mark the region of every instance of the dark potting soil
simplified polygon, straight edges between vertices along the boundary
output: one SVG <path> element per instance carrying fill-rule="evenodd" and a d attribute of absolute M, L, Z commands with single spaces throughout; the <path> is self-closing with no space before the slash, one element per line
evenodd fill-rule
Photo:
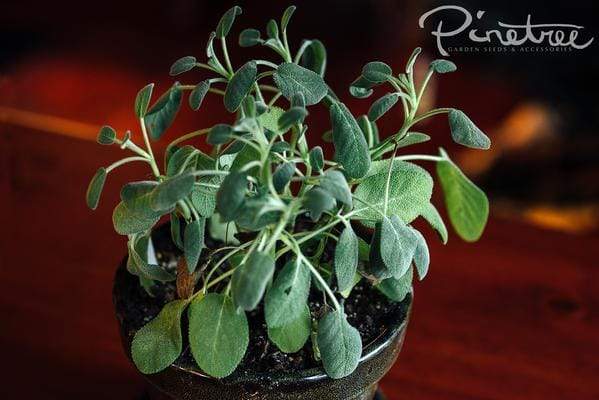
<path fill-rule="evenodd" d="M 261 304 L 257 309 L 247 314 L 250 334 L 249 345 L 245 356 L 236 371 L 237 374 L 271 372 L 291 372 L 304 370 L 320 366 L 319 362 L 315 360 L 311 340 L 299 352 L 292 354 L 285 354 L 269 341 Z M 397 324 L 397 314 L 401 314 L 401 321 L 406 317 L 409 304 L 411 300 L 410 296 L 398 303 L 390 301 L 363 279 L 352 291 L 350 297 L 342 302 L 350 324 L 358 329 L 362 339 L 364 351 L 368 351 L 368 346 L 387 331 L 391 326 Z M 138 278 L 127 272 L 124 263 L 117 272 L 114 301 L 116 310 L 124 331 L 131 335 L 157 315 L 165 304 L 177 298 L 175 282 L 159 283 L 154 287 L 151 296 L 139 285 Z M 171 242 L 169 225 L 165 224 L 153 232 L 153 242 L 159 263 L 166 268 L 175 268 L 182 252 Z M 313 318 L 319 319 L 326 308 L 326 297 L 319 290 L 311 290 L 309 305 Z M 187 329 L 187 321 L 184 315 L 182 326 L 184 341 L 184 351 L 176 363 L 187 366 L 195 364 L 190 352 L 185 333 Z M 218 248 L 219 244 L 206 235 L 206 248 Z M 322 257 L 326 259 L 332 256 L 334 249 L 328 246 Z"/>

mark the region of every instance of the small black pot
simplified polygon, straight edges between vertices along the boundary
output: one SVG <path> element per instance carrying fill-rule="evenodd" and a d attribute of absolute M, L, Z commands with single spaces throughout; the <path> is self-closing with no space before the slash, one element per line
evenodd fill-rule
<path fill-rule="evenodd" d="M 395 309 L 394 314 L 389 316 L 390 326 L 378 338 L 364 346 L 362 357 L 357 368 L 350 376 L 337 380 L 329 378 L 320 367 L 298 372 L 277 372 L 269 373 L 235 372 L 225 379 L 215 379 L 204 374 L 191 362 L 185 362 L 180 359 L 160 373 L 144 376 L 151 384 L 152 399 L 200 400 L 238 400 L 242 399 L 263 400 L 314 400 L 318 399 L 337 400 L 373 400 L 377 389 L 379 380 L 385 375 L 397 359 L 403 343 L 409 319 L 412 303 L 409 298 L 406 309 Z M 116 306 L 118 302 L 126 301 L 128 288 L 138 282 L 127 272 L 124 261 L 116 272 L 113 293 L 122 340 L 127 355 L 131 360 L 131 343 L 136 331 L 127 324 L 121 307 Z"/>

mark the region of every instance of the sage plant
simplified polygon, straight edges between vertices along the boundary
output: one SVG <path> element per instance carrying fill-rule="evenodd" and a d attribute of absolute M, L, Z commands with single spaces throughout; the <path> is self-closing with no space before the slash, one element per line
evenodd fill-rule
<path fill-rule="evenodd" d="M 140 131 L 120 136 L 108 125 L 99 132 L 98 143 L 118 146 L 132 155 L 98 170 L 87 191 L 87 206 L 96 209 L 107 174 L 133 161 L 148 164 L 154 178 L 125 184 L 113 214 L 114 230 L 128 238 L 128 271 L 138 277 L 140 285 L 152 295 L 155 285 L 176 280 L 178 299 L 166 304 L 159 314 L 137 332 L 132 343 L 132 359 L 143 374 L 157 373 L 172 364 L 182 352 L 181 315 L 188 312 L 190 352 L 204 373 L 220 378 L 230 375 L 241 362 L 249 343 L 247 313 L 262 304 L 270 341 L 285 353 L 297 352 L 311 339 L 315 355 L 331 378 L 342 378 L 354 372 L 363 350 L 359 331 L 348 323 L 342 302 L 360 281 L 372 285 L 393 301 L 402 301 L 412 290 L 413 276 L 423 280 L 429 268 L 429 252 L 424 236 L 410 225 L 418 216 L 430 223 L 445 244 L 449 232 L 431 200 L 434 179 L 415 161 L 435 163 L 450 221 L 458 235 L 469 242 L 479 239 L 489 214 L 486 195 L 467 178 L 441 148 L 438 155 L 405 154 L 403 149 L 430 140 L 428 135 L 414 130 L 422 120 L 447 114 L 452 137 L 458 144 L 477 149 L 489 149 L 490 141 L 461 110 L 440 107 L 419 114 L 419 105 L 432 75 L 453 72 L 457 67 L 450 60 L 433 60 L 422 82 L 415 82 L 414 65 L 421 49 L 416 49 L 400 73 L 381 61 L 368 62 L 348 91 L 357 98 L 368 98 L 379 85 L 390 90 L 372 103 L 367 115 L 356 117 L 325 82 L 326 50 L 319 40 L 304 40 L 294 53 L 287 38 L 287 28 L 296 7 L 287 7 L 280 21 L 269 20 L 264 39 L 257 29 L 244 29 L 238 38 L 241 47 L 262 46 L 274 51 L 274 60 L 252 59 L 235 67 L 229 53 L 230 29 L 242 10 L 236 6 L 226 12 L 207 42 L 205 63 L 190 55 L 175 61 L 169 73 L 174 76 L 201 69 L 206 78 L 198 83 L 176 83 L 153 102 L 153 83 L 140 90 L 134 103 Z M 205 98 L 221 98 L 231 117 L 227 122 L 181 135 L 167 146 L 163 161 L 153 152 L 151 141 L 160 139 L 173 122 L 186 96 L 191 110 L 200 111 Z M 153 228 L 165 216 L 170 218 L 172 240 L 184 254 L 175 270 L 148 262 L 148 245 Z M 319 134 L 309 131 L 309 109 L 321 105 L 329 109 L 331 128 L 323 137 L 334 144 L 334 157 L 326 158 L 321 147 L 309 144 Z M 377 120 L 387 113 L 403 111 L 403 122 L 395 133 L 378 136 Z M 311 291 L 325 296 L 325 311 L 312 316 L 307 302 Z M 372 239 L 355 234 L 356 223 L 373 229 Z M 216 248 L 206 248 L 204 238 L 206 232 L 221 244 Z M 327 248 L 335 248 L 330 262 L 321 261 Z M 210 152 L 201 151 L 201 139 L 211 146 Z"/>

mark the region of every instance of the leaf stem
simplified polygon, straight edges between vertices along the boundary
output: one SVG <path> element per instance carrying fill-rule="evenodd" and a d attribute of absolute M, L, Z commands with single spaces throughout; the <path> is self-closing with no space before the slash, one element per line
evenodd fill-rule
<path fill-rule="evenodd" d="M 128 157 L 118 161 L 112 164 L 106 168 L 106 173 L 108 173 L 117 168 L 123 165 L 132 162 L 139 161 L 148 162 L 149 164 L 150 160 L 145 157 L 141 157 L 135 156 L 133 157 Z"/>
<path fill-rule="evenodd" d="M 228 50 L 225 37 L 221 37 L 221 45 L 223 53 L 225 59 L 225 63 L 229 72 L 229 73 L 231 77 L 234 73 L 228 52 Z"/>
<path fill-rule="evenodd" d="M 145 122 L 143 117 L 139 119 L 144 140 L 149 156 L 150 156 L 149 161 L 154 174 L 158 179 L 160 176 L 160 172 L 156 163 L 155 159 L 149 139 Z"/>

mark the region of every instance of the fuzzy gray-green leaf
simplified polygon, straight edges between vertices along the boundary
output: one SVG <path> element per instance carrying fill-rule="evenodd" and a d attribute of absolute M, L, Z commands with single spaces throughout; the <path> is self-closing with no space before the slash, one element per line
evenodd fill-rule
<path fill-rule="evenodd" d="M 278 131 L 282 132 L 286 132 L 288 130 L 294 125 L 302 123 L 307 115 L 308 114 L 305 108 L 299 107 L 292 107 L 280 116 L 278 122 Z"/>
<path fill-rule="evenodd" d="M 442 59 L 439 59 L 435 60 L 430 63 L 430 67 L 434 72 L 442 74 L 456 71 L 457 70 L 457 66 L 452 62 L 448 60 Z"/>
<path fill-rule="evenodd" d="M 159 372 L 171 365 L 178 357 L 181 353 L 182 349 L 181 316 L 187 304 L 186 300 L 176 300 L 166 304 L 158 315 L 152 320 L 136 332 L 132 342 L 131 349 L 132 358 L 139 371 L 145 374 L 151 374 Z"/>
<path fill-rule="evenodd" d="M 248 311 L 254 310 L 262 298 L 267 285 L 271 280 L 274 270 L 274 260 L 270 255 L 255 250 L 248 258 L 245 263 L 238 267 L 233 276 L 232 281 L 232 293 L 236 306 Z"/>
<path fill-rule="evenodd" d="M 139 91 L 136 97 L 135 104 L 135 113 L 138 118 L 143 118 L 147 111 L 152 93 L 154 87 L 153 83 L 147 85 Z"/>
<path fill-rule="evenodd" d="M 284 353 L 294 353 L 302 349 L 310 336 L 311 332 L 311 317 L 309 308 L 306 304 L 298 317 L 291 321 L 279 327 L 272 327 L 268 326 L 268 335 L 270 340 Z"/>
<path fill-rule="evenodd" d="M 306 68 L 316 73 L 322 77 L 324 77 L 326 71 L 327 61 L 327 54 L 326 49 L 323 43 L 319 40 L 311 40 L 304 53 L 301 58 L 301 65 Z"/>
<path fill-rule="evenodd" d="M 108 126 L 103 126 L 100 130 L 97 137 L 97 142 L 102 145 L 110 145 L 114 144 L 116 140 L 116 133 L 114 129 L 112 127 Z"/>
<path fill-rule="evenodd" d="M 283 63 L 278 66 L 273 78 L 276 84 L 285 98 L 290 100 L 298 93 L 303 94 L 307 105 L 313 105 L 318 103 L 326 96 L 328 89 L 322 77 L 313 71 L 292 63 Z"/>
<path fill-rule="evenodd" d="M 399 96 L 395 93 L 388 93 L 373 103 L 369 110 L 368 115 L 369 120 L 373 122 L 377 120 L 391 109 L 399 100 Z"/>
<path fill-rule="evenodd" d="M 95 210 L 99 203 L 100 198 L 105 182 L 107 174 L 106 169 L 101 166 L 97 171 L 92 179 L 89 184 L 86 194 L 86 201 L 87 205 L 90 209 Z"/>
<path fill-rule="evenodd" d="M 312 148 L 309 153 L 309 158 L 310 166 L 316 171 L 321 171 L 324 167 L 324 157 L 322 148 L 319 146 L 315 146 L 317 147 Z"/>
<path fill-rule="evenodd" d="M 376 61 L 375 62 L 371 62 L 365 65 L 362 70 L 362 76 L 369 81 L 375 83 L 381 83 L 387 81 L 393 74 L 391 68 L 386 64 L 382 62 Z"/>
<path fill-rule="evenodd" d="M 393 277 L 384 280 L 379 284 L 375 287 L 379 290 L 388 298 L 393 301 L 398 302 L 403 301 L 406 296 L 407 295 L 412 292 L 413 268 L 409 268 L 404 275 L 397 279 Z"/>
<path fill-rule="evenodd" d="M 449 113 L 448 117 L 452 138 L 457 143 L 472 148 L 485 150 L 490 148 L 491 143 L 489 138 L 461 111 L 453 108 Z"/>
<path fill-rule="evenodd" d="M 347 176 L 355 179 L 360 178 L 366 175 L 370 169 L 371 161 L 368 146 L 365 138 L 359 126 L 354 117 L 346 106 L 341 103 L 334 103 L 330 109 L 330 114 L 333 131 L 333 140 L 335 148 L 335 160 L 342 165 Z"/>
<path fill-rule="evenodd" d="M 349 289 L 353 286 L 354 280 L 358 265 L 359 257 L 359 242 L 357 237 L 351 226 L 347 226 L 341 234 L 335 249 L 335 254 L 334 263 L 339 292 L 343 292 Z"/>
<path fill-rule="evenodd" d="M 245 313 L 238 313 L 230 298 L 222 294 L 210 293 L 203 297 L 196 297 L 189 307 L 189 341 L 192 354 L 201 369 L 209 375 L 216 378 L 222 378 L 231 374 L 241 361 L 246 351 L 249 341 L 249 331 L 247 319 Z"/>
<path fill-rule="evenodd" d="M 438 211 L 432 203 L 429 203 L 421 212 L 421 216 L 436 230 L 443 243 L 446 244 L 448 240 L 448 232 L 444 222 L 441 216 Z"/>
<path fill-rule="evenodd" d="M 336 205 L 335 198 L 330 194 L 326 191 L 320 188 L 316 187 L 308 191 L 305 195 L 303 204 L 313 222 L 319 220 L 322 215 L 325 211 L 329 211 L 333 209 Z"/>
<path fill-rule="evenodd" d="M 445 197 L 445 202 L 449 218 L 456 232 L 465 240 L 470 242 L 478 240 L 482 234 L 486 224 L 489 212 L 489 205 L 488 200 L 484 192 L 471 182 L 455 164 L 450 160 L 437 162 L 437 172 Z"/>
<path fill-rule="evenodd" d="M 216 207 L 224 222 L 228 222 L 234 220 L 237 216 L 239 211 L 243 204 L 247 190 L 247 173 L 243 172 L 231 171 L 224 180 L 217 193 L 216 200 Z"/>
<path fill-rule="evenodd" d="M 366 98 L 373 94 L 373 89 L 377 84 L 368 80 L 362 76 L 360 76 L 351 84 L 349 90 L 351 95 L 357 98 Z"/>
<path fill-rule="evenodd" d="M 242 13 L 242 9 L 238 6 L 234 6 L 227 11 L 221 18 L 217 26 L 216 31 L 216 38 L 222 38 L 227 36 L 234 22 L 236 17 Z"/>
<path fill-rule="evenodd" d="M 224 144 L 230 140 L 233 133 L 233 127 L 227 124 L 218 124 L 212 127 L 208 135 L 207 140 L 208 143 L 214 145 Z"/>
<path fill-rule="evenodd" d="M 352 195 L 349 186 L 345 177 L 340 171 L 336 170 L 327 170 L 320 180 L 320 187 L 322 188 L 330 194 L 337 200 L 343 203 L 351 210 L 352 204 Z"/>
<path fill-rule="evenodd" d="M 321 356 L 324 369 L 328 376 L 334 379 L 339 379 L 350 375 L 357 367 L 362 351 L 362 345 L 360 335 L 358 331 L 348 323 L 347 318 L 342 310 L 329 311 L 319 322 L 318 326 L 317 341 Z"/>
<path fill-rule="evenodd" d="M 196 85 L 192 91 L 189 96 L 189 104 L 191 108 L 195 111 L 199 109 L 204 99 L 210 88 L 210 80 L 205 80 Z"/>
<path fill-rule="evenodd" d="M 144 120 L 151 138 L 155 140 L 160 139 L 161 137 L 174 121 L 175 118 L 180 108 L 182 100 L 182 92 L 178 84 L 174 84 L 167 92 L 163 94 L 147 112 Z"/>
<path fill-rule="evenodd" d="M 264 309 L 266 322 L 269 328 L 279 328 L 292 322 L 301 316 L 307 304 L 311 279 L 310 271 L 307 266 L 293 258 L 281 269 L 265 297 Z"/>
<path fill-rule="evenodd" d="M 239 37 L 239 43 L 240 47 L 251 47 L 261 43 L 262 41 L 261 34 L 259 30 L 249 28 L 251 29 L 246 29 L 242 31 Z"/>
<path fill-rule="evenodd" d="M 184 252 L 187 263 L 187 266 L 190 273 L 194 272 L 197 266 L 204 243 L 205 219 L 201 217 L 201 219 L 193 221 L 186 226 L 184 236 Z"/>
<path fill-rule="evenodd" d="M 156 211 L 167 209 L 174 206 L 177 202 L 190 194 L 193 188 L 195 181 L 195 177 L 187 172 L 186 174 L 178 175 L 168 179 L 162 182 L 152 191 L 150 204 L 153 210 Z"/>
<path fill-rule="evenodd" d="M 388 208 L 388 215 L 398 215 L 405 223 L 409 223 L 415 219 L 430 202 L 433 186 L 433 180 L 426 170 L 414 164 L 402 161 L 394 160 L 391 175 Z M 384 208 L 384 196 L 390 160 L 374 161 L 368 174 L 356 188 L 354 192 L 354 197 L 374 206 L 379 212 L 368 208 L 356 214 L 355 218 L 373 221 L 379 220 Z"/>
<path fill-rule="evenodd" d="M 175 61 L 171 67 L 169 72 L 171 76 L 175 76 L 185 72 L 189 71 L 195 67 L 197 62 L 196 58 L 192 56 L 185 56 Z"/>
<path fill-rule="evenodd" d="M 418 274 L 419 280 L 423 280 L 427 274 L 429 268 L 430 260 L 429 248 L 423 235 L 417 230 L 412 228 L 413 233 L 417 240 L 416 248 L 414 254 L 414 264 L 416 267 Z"/>
<path fill-rule="evenodd" d="M 237 70 L 229 82 L 226 89 L 224 97 L 224 104 L 226 109 L 230 112 L 236 112 L 244 99 L 251 90 L 256 79 L 257 71 L 257 65 L 255 61 L 249 61 Z"/>
<path fill-rule="evenodd" d="M 276 191 L 280 193 L 287 185 L 290 181 L 295 171 L 295 164 L 292 162 L 286 162 L 278 166 L 273 174 L 272 181 L 273 179 L 273 185 Z"/>
<path fill-rule="evenodd" d="M 296 6 L 292 5 L 285 10 L 281 19 L 281 27 L 282 31 L 286 31 L 288 25 L 292 16 L 296 10 Z"/>

